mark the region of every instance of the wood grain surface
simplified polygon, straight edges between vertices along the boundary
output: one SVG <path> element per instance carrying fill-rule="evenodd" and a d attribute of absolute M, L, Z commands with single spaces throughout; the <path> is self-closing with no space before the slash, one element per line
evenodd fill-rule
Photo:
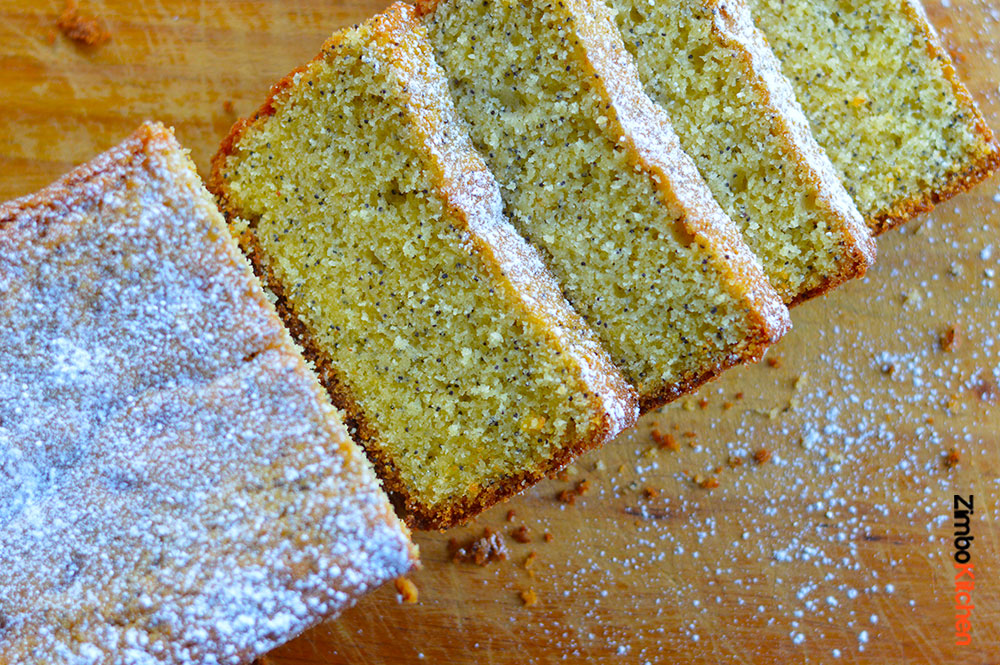
<path fill-rule="evenodd" d="M 389 584 L 346 613 L 294 640 L 267 657 L 273 665 L 521 663 L 1000 663 L 1000 473 L 1000 288 L 1000 181 L 994 179 L 879 240 L 880 260 L 866 277 L 793 311 L 794 331 L 756 366 L 733 370 L 695 395 L 649 416 L 607 448 L 580 459 L 563 479 L 552 479 L 452 533 L 418 533 L 424 567 L 410 577 L 420 591 L 416 604 L 402 604 Z M 382 0 L 192 0 L 184 2 L 84 1 L 80 11 L 102 18 L 113 38 L 100 48 L 81 48 L 55 31 L 62 1 L 1 2 L 0 7 L 0 199 L 27 194 L 120 140 L 146 118 L 173 125 L 204 174 L 217 145 L 237 116 L 254 110 L 273 81 L 314 55 L 328 33 L 383 8 Z M 927 8 L 992 127 L 1000 129 L 999 3 L 937 0 Z M 975 494 L 972 556 L 976 574 L 971 646 L 954 645 L 953 494 Z M 450 562 L 448 540 L 479 536 L 487 526 L 505 535 L 509 559 L 484 566 Z M 555 497 L 586 479 L 586 488 L 571 505 Z M 951 326 L 957 330 L 956 344 L 940 343 Z M 531 590 L 538 603 L 528 606 L 521 596 Z M 510 536 L 522 524 L 526 544 Z"/>

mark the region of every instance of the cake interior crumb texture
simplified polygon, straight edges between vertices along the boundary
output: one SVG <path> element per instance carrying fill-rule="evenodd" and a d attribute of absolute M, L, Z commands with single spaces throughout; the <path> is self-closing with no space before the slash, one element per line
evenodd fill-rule
<path fill-rule="evenodd" d="M 186 154 L 162 125 L 146 124 L 128 140 L 39 193 L 0 206 L 0 658 L 0 664 L 235 664 L 247 661 L 349 605 L 354 597 L 412 567 L 416 553 L 370 468 L 299 355 L 231 238 Z"/>
<path fill-rule="evenodd" d="M 742 232 L 746 242 L 762 262 L 770 282 L 788 303 L 795 302 L 863 273 L 874 257 L 874 244 L 858 212 L 825 155 L 814 140 L 775 57 L 755 28 L 744 0 L 679 0 L 675 2 L 650 2 L 646 0 L 609 0 L 629 51 L 634 56 L 647 93 L 666 110 L 685 151 L 691 156 L 718 202 Z"/>
<path fill-rule="evenodd" d="M 667 401 L 741 359 L 754 355 L 783 329 L 787 316 L 735 229 L 715 203 L 689 158 L 682 153 L 663 113 L 646 97 L 608 9 L 599 3 L 577 1 L 445 0 L 421 4 L 437 59 L 447 74 L 458 112 L 468 123 L 473 141 L 501 184 L 506 210 L 514 225 L 542 252 L 572 304 L 594 328 L 625 374 L 636 384 L 646 409 Z M 763 301 L 773 314 L 765 323 L 758 307 Z"/>
<path fill-rule="evenodd" d="M 999 149 L 967 89 L 958 81 L 951 60 L 930 25 L 919 0 L 749 0 L 758 24 L 781 60 L 784 73 L 790 79 L 817 138 L 839 170 L 847 188 L 874 232 L 880 232 L 983 180 L 997 166 Z"/>
<path fill-rule="evenodd" d="M 307 348 L 313 350 L 332 393 L 355 419 L 360 436 L 407 519 L 418 527 L 443 527 L 462 520 L 568 460 L 571 453 L 598 444 L 631 422 L 636 411 L 634 394 L 583 323 L 566 304 L 535 254 L 502 217 L 498 187 L 458 126 L 424 32 L 409 5 L 398 4 L 363 25 L 334 35 L 317 59 L 283 82 L 261 115 L 236 130 L 231 145 L 219 153 L 212 184 L 226 209 L 248 221 L 241 240 L 300 325 Z"/>

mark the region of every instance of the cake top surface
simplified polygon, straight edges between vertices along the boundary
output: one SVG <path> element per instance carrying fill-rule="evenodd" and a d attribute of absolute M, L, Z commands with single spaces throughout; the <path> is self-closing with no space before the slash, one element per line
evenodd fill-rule
<path fill-rule="evenodd" d="M 410 568 L 416 554 L 368 466 L 305 366 L 235 247 L 189 159 L 162 125 L 144 125 L 130 139 L 35 195 L 0 206 L 0 569 L 0 663 L 35 661 L 78 663 L 236 663 L 265 651 L 348 604 L 355 595 Z"/>

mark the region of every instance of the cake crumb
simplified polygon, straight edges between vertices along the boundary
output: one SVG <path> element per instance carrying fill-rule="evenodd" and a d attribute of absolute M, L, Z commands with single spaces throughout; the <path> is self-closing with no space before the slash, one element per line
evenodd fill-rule
<path fill-rule="evenodd" d="M 546 531 L 543 535 L 543 540 L 547 543 L 551 543 L 554 539 L 554 537 L 550 532 Z"/>
<path fill-rule="evenodd" d="M 647 499 L 654 499 L 658 497 L 660 493 L 658 489 L 648 486 L 643 489 L 643 496 Z"/>
<path fill-rule="evenodd" d="M 942 350 L 946 352 L 949 352 L 957 350 L 961 344 L 960 330 L 957 324 L 952 324 L 939 336 L 939 343 Z"/>
<path fill-rule="evenodd" d="M 509 557 L 506 546 L 500 535 L 486 527 L 481 538 L 475 539 L 463 546 L 459 546 L 457 540 L 453 538 L 449 542 L 449 550 L 451 550 L 451 558 L 453 562 L 465 562 L 483 566 L 495 561 L 505 560 Z"/>
<path fill-rule="evenodd" d="M 536 593 L 533 588 L 528 587 L 528 589 L 520 591 L 519 595 L 525 607 L 530 607 L 536 605 L 538 602 L 538 598 Z"/>
<path fill-rule="evenodd" d="M 57 25 L 61 32 L 76 43 L 86 46 L 94 47 L 102 45 L 111 39 L 111 34 L 95 17 L 80 15 L 77 0 L 66 0 L 64 9 L 57 21 Z"/>
<path fill-rule="evenodd" d="M 754 453 L 753 458 L 756 464 L 761 465 L 766 463 L 771 460 L 772 456 L 771 451 L 766 448 L 761 448 Z"/>
<path fill-rule="evenodd" d="M 524 544 L 531 541 L 530 533 L 527 527 L 522 525 L 512 531 L 511 536 L 516 542 Z"/>
<path fill-rule="evenodd" d="M 413 604 L 417 602 L 418 598 L 418 590 L 416 586 L 412 581 L 405 577 L 399 577 L 394 580 L 394 585 L 396 589 L 400 602 L 407 604 Z"/>
<path fill-rule="evenodd" d="M 509 522 L 513 522 L 516 516 L 516 512 L 512 509 L 507 511 L 506 517 L 506 521 Z"/>
<path fill-rule="evenodd" d="M 783 362 L 780 357 L 774 356 L 776 357 L 771 357 L 767 358 L 767 364 L 772 368 L 778 369 L 783 366 Z"/>
<path fill-rule="evenodd" d="M 590 484 L 588 479 L 582 479 L 572 488 L 568 488 L 561 491 L 557 494 L 557 500 L 564 503 L 574 504 L 577 498 L 588 492 L 590 488 Z"/>
<path fill-rule="evenodd" d="M 223 111 L 228 114 L 235 114 L 235 106 L 233 101 L 229 99 L 223 101 L 222 106 Z"/>
<path fill-rule="evenodd" d="M 659 449 L 664 449 L 677 452 L 680 448 L 675 438 L 669 433 L 664 434 L 658 429 L 654 428 L 651 432 L 651 437 Z"/>
<path fill-rule="evenodd" d="M 953 447 L 947 453 L 944 458 L 944 464 L 945 468 L 950 469 L 956 467 L 960 460 L 960 455 L 957 449 Z"/>
<path fill-rule="evenodd" d="M 534 578 L 535 576 L 534 566 L 537 560 L 537 553 L 532 550 L 525 558 L 523 562 L 523 566 L 529 577 Z"/>
<path fill-rule="evenodd" d="M 733 455 L 730 455 L 727 460 L 727 465 L 731 468 L 735 468 L 743 465 L 744 461 L 742 457 Z"/>
<path fill-rule="evenodd" d="M 702 478 L 700 475 L 695 477 L 695 481 L 701 489 L 713 489 L 719 487 L 719 479 L 715 476 L 710 476 L 706 478 Z"/>

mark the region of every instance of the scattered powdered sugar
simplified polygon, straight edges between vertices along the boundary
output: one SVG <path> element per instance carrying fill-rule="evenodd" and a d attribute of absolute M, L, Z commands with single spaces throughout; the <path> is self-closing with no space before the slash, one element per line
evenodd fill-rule
<path fill-rule="evenodd" d="M 357 595 L 412 566 L 414 552 L 366 463 L 321 395 L 239 255 L 186 157 L 163 127 L 147 124 L 131 139 L 38 195 L 0 206 L 0 571 L 0 651 L 15 662 L 116 663 L 236 663 L 266 650 L 348 605 Z"/>

